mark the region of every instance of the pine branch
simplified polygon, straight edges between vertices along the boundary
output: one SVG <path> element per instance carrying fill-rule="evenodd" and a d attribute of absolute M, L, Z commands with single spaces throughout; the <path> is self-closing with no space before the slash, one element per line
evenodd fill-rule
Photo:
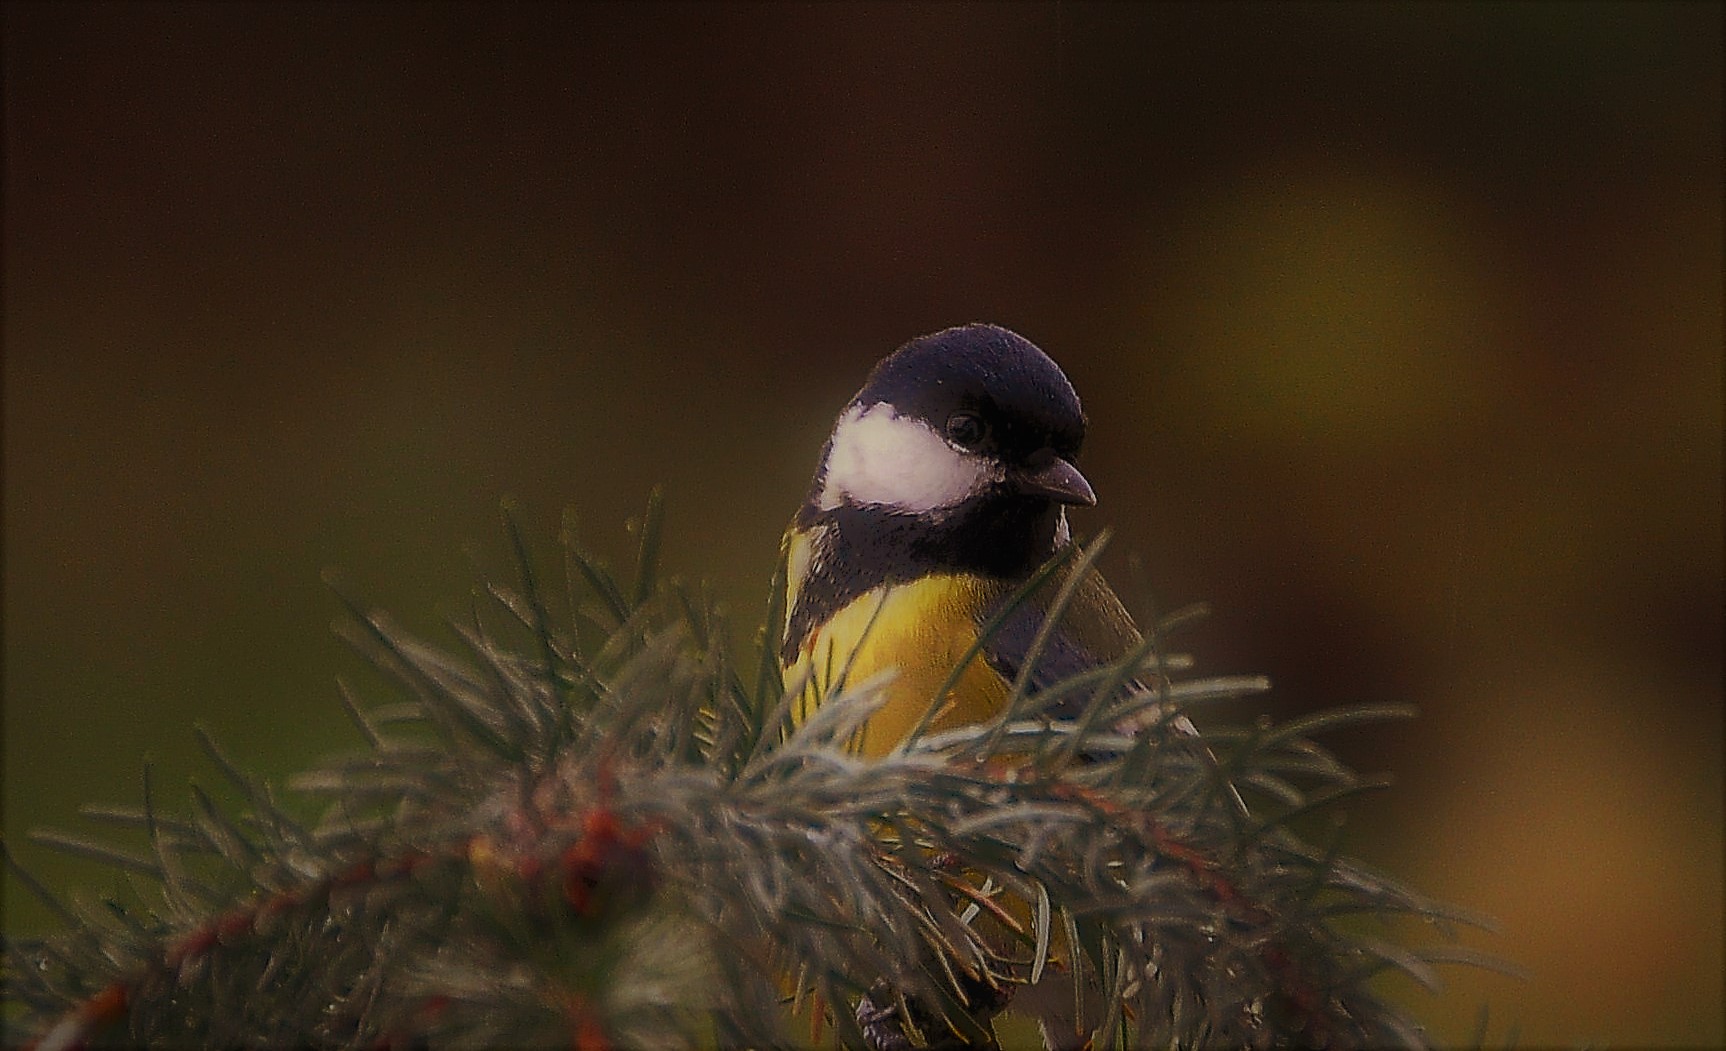
<path fill-rule="evenodd" d="M 736 654 L 713 603 L 657 573 L 662 504 L 656 495 L 642 524 L 635 577 L 626 587 L 564 531 L 570 612 L 551 611 L 512 520 L 520 589 L 489 584 L 486 607 L 453 628 L 461 655 L 415 640 L 350 596 L 348 638 L 408 701 L 367 704 L 343 684 L 342 704 L 368 749 L 306 770 L 288 783 L 300 801 L 322 804 L 317 820 L 303 824 L 201 732 L 199 741 L 244 803 L 231 811 L 197 788 L 186 814 L 159 814 L 147 779 L 142 809 L 99 808 L 91 816 L 146 833 L 146 852 L 55 833 L 38 841 L 133 872 L 157 888 L 148 908 L 68 906 L 25 874 L 68 926 L 54 936 L 6 945 L 10 1021 L 40 1049 L 104 1044 L 392 1046 L 787 1047 L 827 1038 L 855 1048 L 990 1047 L 1001 1010 L 1033 1011 L 1055 1046 L 1421 1046 L 1420 1027 L 1368 986 L 1385 969 L 1434 985 L 1433 962 L 1474 958 L 1349 935 L 1333 921 L 1345 915 L 1418 916 L 1439 930 L 1476 921 L 1298 839 L 1290 824 L 1370 787 L 1310 738 L 1347 721 L 1404 716 L 1403 709 L 1360 709 L 1191 737 L 1176 729 L 1190 708 L 1266 689 L 1257 677 L 1168 680 L 1185 663 L 1154 646 L 1051 690 L 1095 698 L 1078 722 L 1041 718 L 1046 701 L 1019 689 L 998 720 L 937 734 L 918 733 L 885 759 L 863 760 L 846 746 L 881 698 L 882 681 L 847 684 L 797 727 L 771 654 L 782 609 L 771 608 L 755 654 Z M 1127 681 L 1158 683 L 1140 695 L 1115 699 Z"/>

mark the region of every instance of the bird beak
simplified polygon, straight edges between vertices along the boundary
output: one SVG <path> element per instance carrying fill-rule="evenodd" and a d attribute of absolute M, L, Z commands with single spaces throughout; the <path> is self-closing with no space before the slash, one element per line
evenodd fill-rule
<path fill-rule="evenodd" d="M 1096 495 L 1086 479 L 1072 463 L 1059 457 L 1054 457 L 1044 465 L 1017 472 L 1013 475 L 1013 481 L 1018 491 L 1027 495 L 1042 496 L 1067 505 L 1095 506 Z"/>

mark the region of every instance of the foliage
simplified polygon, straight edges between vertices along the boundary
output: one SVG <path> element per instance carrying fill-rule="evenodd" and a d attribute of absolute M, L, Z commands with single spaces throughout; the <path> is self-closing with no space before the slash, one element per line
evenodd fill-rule
<path fill-rule="evenodd" d="M 1022 1008 L 1061 1046 L 1420 1046 L 1421 1029 L 1369 988 L 1374 975 L 1393 968 L 1434 986 L 1431 962 L 1454 954 L 1350 934 L 1360 917 L 1466 918 L 1295 836 L 1289 823 L 1368 787 L 1310 738 L 1343 722 L 1404 714 L 1394 709 L 1360 709 L 1188 735 L 1185 712 L 1266 689 L 1261 678 L 1173 678 L 1187 663 L 1164 652 L 1165 620 L 1140 653 L 1037 694 L 1021 689 L 996 722 L 913 739 L 883 760 L 857 758 L 845 744 L 881 698 L 881 681 L 847 685 L 796 727 L 771 646 L 783 610 L 772 608 L 754 646 L 739 650 L 709 596 L 657 578 L 658 497 L 641 523 L 638 566 L 626 582 L 564 534 L 567 608 L 555 613 L 512 520 L 520 584 L 490 587 L 468 621 L 452 624 L 460 655 L 420 642 L 351 599 L 349 637 L 402 697 L 383 704 L 343 695 L 367 749 L 303 772 L 287 788 L 323 806 L 309 823 L 199 735 L 244 802 L 228 809 L 197 789 L 187 814 L 163 813 L 146 772 L 141 806 L 87 811 L 142 838 L 139 851 L 56 834 L 36 838 L 147 878 L 155 889 L 146 908 L 110 900 L 69 906 L 30 880 L 67 922 L 60 934 L 6 945 L 10 1022 L 43 1048 L 99 1044 L 393 1046 L 782 1047 L 834 1040 L 847 1047 L 994 1046 L 997 1013 Z M 1079 723 L 1038 717 L 1058 695 L 1094 696 Z M 1093 559 L 1101 543 L 1060 558 Z"/>

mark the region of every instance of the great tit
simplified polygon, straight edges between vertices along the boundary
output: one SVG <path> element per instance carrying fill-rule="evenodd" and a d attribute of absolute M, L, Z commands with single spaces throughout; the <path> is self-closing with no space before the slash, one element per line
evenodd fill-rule
<path fill-rule="evenodd" d="M 810 488 L 784 539 L 787 619 L 779 658 L 788 684 L 804 683 L 796 708 L 801 719 L 832 690 L 840 673 L 852 685 L 889 668 L 896 669 L 883 706 L 869 719 L 856 744 L 862 755 L 885 755 L 915 726 L 985 625 L 1039 568 L 1071 539 L 1066 508 L 1095 504 L 1093 488 L 1075 465 L 1087 428 L 1080 401 L 1062 370 L 1035 344 L 1000 326 L 973 323 L 913 339 L 879 362 L 836 421 Z M 1031 672 L 1033 690 L 1126 655 L 1142 641 L 1131 617 L 1104 579 L 1093 571 L 1083 580 Z M 958 680 L 930 729 L 936 731 L 985 721 L 998 714 L 1046 615 L 1047 595 L 1014 608 Z"/>

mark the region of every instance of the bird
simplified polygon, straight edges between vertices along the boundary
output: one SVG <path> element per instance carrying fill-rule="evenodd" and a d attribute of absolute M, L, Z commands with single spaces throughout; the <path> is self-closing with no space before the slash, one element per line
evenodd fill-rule
<path fill-rule="evenodd" d="M 926 729 L 935 732 L 988 721 L 999 714 L 1021 673 L 1033 691 L 1126 656 L 1142 643 L 1142 635 L 1117 594 L 1096 570 L 1087 571 L 1028 673 L 1024 664 L 1047 613 L 1050 587 L 1015 606 L 1010 601 L 1037 570 L 1072 541 L 1068 510 L 1095 506 L 1096 494 L 1077 464 L 1088 422 L 1077 394 L 1060 367 L 1033 342 L 998 324 L 972 323 L 914 338 L 878 362 L 833 425 L 809 488 L 783 537 L 785 620 L 778 658 L 788 686 L 801 686 L 794 718 L 804 721 L 841 683 L 857 684 L 891 668 L 883 699 L 851 744 L 864 757 L 888 755 L 939 704 Z M 1005 617 L 938 703 L 935 696 L 996 615 Z M 1080 714 L 1057 705 L 1045 715 L 1070 718 Z"/>

